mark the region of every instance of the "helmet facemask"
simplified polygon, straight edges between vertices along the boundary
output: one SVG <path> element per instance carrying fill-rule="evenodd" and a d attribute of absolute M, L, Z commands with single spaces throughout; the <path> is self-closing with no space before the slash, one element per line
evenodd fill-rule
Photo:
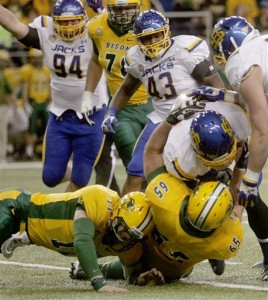
<path fill-rule="evenodd" d="M 114 211 L 112 216 L 108 223 L 106 234 L 106 240 L 110 247 L 116 251 L 124 251 L 121 249 L 127 249 L 129 248 L 139 241 L 151 230 L 154 225 L 152 214 L 150 208 L 148 204 L 145 200 L 145 195 L 141 192 L 132 192 L 125 195 L 121 200 L 121 202 L 116 210 Z"/>
<path fill-rule="evenodd" d="M 202 161 L 204 165 L 213 169 L 217 170 L 221 170 L 225 169 L 230 166 L 234 159 L 236 154 L 237 146 L 237 141 L 235 138 L 231 149 L 229 153 L 226 153 L 218 157 L 214 157 L 209 155 L 203 154 L 205 153 L 199 154 L 197 152 L 197 157 Z"/>
<path fill-rule="evenodd" d="M 110 5 L 108 0 L 107 7 L 108 15 L 110 23 L 115 27 L 119 29 L 123 32 L 126 32 L 130 30 L 133 30 L 133 24 L 135 20 L 135 18 L 139 15 L 140 11 L 140 5 L 137 0 L 137 3 L 128 3 L 128 1 L 122 1 L 121 5 L 120 2 L 112 4 L 112 2 Z"/>
<path fill-rule="evenodd" d="M 62 40 L 67 42 L 71 42 L 79 38 L 84 34 L 86 25 L 87 19 L 85 15 L 76 15 L 74 16 L 54 16 L 53 19 L 53 28 L 58 37 Z M 70 21 L 72 24 L 69 25 Z"/>
<path fill-rule="evenodd" d="M 141 33 L 139 34 L 133 35 L 137 38 L 138 44 L 142 52 L 148 57 L 152 59 L 162 56 L 166 50 L 170 46 L 171 42 L 169 34 L 169 26 L 167 23 L 165 26 L 159 29 Z M 158 41 L 150 43 L 148 41 L 153 39 L 153 35 Z"/>
<path fill-rule="evenodd" d="M 191 142 L 195 152 L 204 165 L 213 169 L 220 170 L 225 169 L 230 166 L 234 159 L 236 154 L 237 146 L 237 139 L 235 138 L 235 134 L 230 124 L 226 118 L 218 112 L 209 110 L 196 114 L 192 120 L 190 128 L 190 132 Z"/>

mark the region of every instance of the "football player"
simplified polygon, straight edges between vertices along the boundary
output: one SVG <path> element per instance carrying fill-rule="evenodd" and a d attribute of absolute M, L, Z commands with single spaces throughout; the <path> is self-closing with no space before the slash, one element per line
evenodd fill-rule
<path fill-rule="evenodd" d="M 254 29 L 252 25 L 244 18 L 236 16 L 232 16 L 222 20 L 215 25 L 210 36 L 210 43 L 214 56 L 214 61 L 223 66 L 228 80 L 233 88 L 236 92 L 210 88 L 205 86 L 194 91 L 192 95 L 205 97 L 211 101 L 220 100 L 231 102 L 238 101 L 246 106 L 251 126 L 251 136 L 249 150 L 249 157 L 247 169 L 239 188 L 239 203 L 247 207 L 247 211 L 250 225 L 258 238 L 264 257 L 263 262 L 264 266 L 263 273 L 263 280 L 268 281 L 268 208 L 260 198 L 258 188 L 262 170 L 267 160 L 268 154 L 268 123 L 267 125 L 268 111 L 267 103 L 268 97 L 268 77 L 266 65 L 267 59 L 267 35 L 261 36 L 258 30 Z"/>
<path fill-rule="evenodd" d="M 48 116 L 47 107 L 50 101 L 50 72 L 48 68 L 44 65 L 44 59 L 42 51 L 33 48 L 29 50 L 28 55 L 29 63 L 22 66 L 20 70 L 21 74 L 22 86 L 22 97 L 24 102 L 31 106 L 32 112 L 30 118 L 30 124 L 28 132 L 26 138 L 26 147 L 25 151 L 28 159 L 33 159 L 34 155 L 34 147 L 37 141 L 38 120 L 42 122 L 40 127 L 42 128 L 40 135 L 43 135 L 48 121 Z"/>
<path fill-rule="evenodd" d="M 167 115 L 171 106 L 178 95 L 189 89 L 199 86 L 201 82 L 217 87 L 224 87 L 220 77 L 213 68 L 212 64 L 209 60 L 209 49 L 205 41 L 195 36 L 189 36 L 183 35 L 170 38 L 170 32 L 168 20 L 160 13 L 154 10 L 148 10 L 141 13 L 136 19 L 134 23 L 134 36 L 138 45 L 131 47 L 127 52 L 125 58 L 125 67 L 127 74 L 123 82 L 115 94 L 111 101 L 109 110 L 102 124 L 102 129 L 104 133 L 112 133 L 120 124 L 120 120 L 116 119 L 120 114 L 122 109 L 128 104 L 130 99 L 140 86 L 144 85 L 148 93 L 152 98 L 154 110 L 148 117 L 150 119 L 136 145 L 130 162 L 128 166 L 127 172 L 137 178 L 144 178 L 143 171 L 143 153 L 145 144 L 152 132 L 156 127 Z"/>
<path fill-rule="evenodd" d="M 201 110 L 201 107 L 196 108 L 196 104 L 192 103 L 194 100 L 185 100 L 186 108 L 184 108 L 180 97 L 175 103 L 171 111 L 166 120 L 161 123 L 153 133 L 145 147 L 144 160 L 145 174 L 148 182 L 148 186 L 145 192 L 147 200 L 150 204 L 155 223 L 159 231 L 160 243 L 169 258 L 180 263 L 197 262 L 206 259 L 208 259 L 216 275 L 221 275 L 224 270 L 224 260 L 236 255 L 242 242 L 243 232 L 241 224 L 239 220 L 242 215 L 242 211 L 236 205 L 235 210 L 236 214 L 232 213 L 233 207 L 233 197 L 229 190 L 228 186 L 219 182 L 214 182 L 208 181 L 196 188 L 201 194 L 197 196 L 193 193 L 189 201 L 189 188 L 184 181 L 168 173 L 165 167 L 163 154 L 163 150 L 170 130 L 174 124 L 188 122 L 184 119 L 189 119 L 197 112 Z M 230 126 L 225 118 L 225 123 L 230 135 L 229 139 L 233 138 Z M 178 136 L 178 140 L 183 140 L 185 144 L 187 139 L 182 136 Z M 228 145 L 232 150 L 234 140 Z M 205 113 L 199 112 L 195 118 Z M 159 240 L 156 235 L 155 241 L 156 245 Z M 221 137 L 221 142 L 228 137 Z M 196 251 L 196 249 L 204 249 L 201 251 Z M 214 124 L 209 127 L 213 129 Z M 215 127 L 219 126 L 216 122 Z M 196 243 L 196 247 L 192 246 Z"/>
<path fill-rule="evenodd" d="M 139 259 L 142 253 L 142 247 L 140 240 L 151 230 L 154 225 L 149 207 L 145 200 L 145 195 L 141 192 L 133 192 L 125 195 L 121 200 L 117 193 L 101 185 L 94 185 L 69 193 L 47 194 L 33 193 L 20 189 L 6 189 L 0 191 L 0 223 L 1 251 L 5 257 L 10 258 L 16 247 L 32 244 L 45 247 L 65 255 L 76 255 L 88 279 L 90 279 L 93 287 L 96 291 L 107 292 L 122 292 L 126 289 L 109 285 L 104 278 L 97 262 L 97 257 L 118 255 L 122 264 L 132 265 Z"/>
<path fill-rule="evenodd" d="M 116 91 L 122 83 L 126 75 L 124 55 L 126 51 L 137 43 L 132 30 L 134 21 L 141 9 L 142 0 L 124 0 L 120 1 L 114 0 L 107 0 L 107 11 L 100 14 L 90 21 L 88 29 L 88 33 L 93 42 L 94 48 L 94 52 L 88 65 L 87 80 L 85 91 L 83 96 L 85 102 L 91 103 L 91 98 L 104 68 L 110 93 L 113 97 Z M 119 125 L 110 132 L 115 133 L 112 137 L 118 151 L 119 156 L 122 160 L 123 164 L 127 169 L 133 150 L 134 146 L 138 138 L 148 121 L 147 116 L 152 110 L 152 105 L 149 99 L 143 84 L 130 98 L 126 106 L 119 112 L 113 108 L 110 109 L 105 117 L 106 122 L 110 122 L 111 119 Z M 143 178 L 137 177 L 135 173 L 128 172 L 128 175 L 122 191 L 123 195 L 131 191 L 140 190 Z M 85 2 L 96 10 L 101 1 L 94 1 L 88 0 Z M 85 107 L 85 111 L 89 108 Z"/>
<path fill-rule="evenodd" d="M 44 142 L 44 154 L 43 158 L 44 164 L 42 176 L 44 183 L 51 188 L 67 179 L 71 179 L 66 191 L 73 191 L 88 184 L 94 165 L 99 156 L 104 137 L 101 131 L 100 126 L 106 111 L 105 101 L 107 97 L 105 80 L 103 77 L 92 98 L 94 102 L 91 107 L 92 115 L 88 118 L 83 118 L 81 107 L 82 103 L 82 94 L 85 86 L 87 65 L 93 50 L 92 42 L 87 34 L 88 19 L 80 0 L 58 0 L 53 7 L 52 16 L 39 16 L 28 26 L 19 21 L 13 13 L 0 5 L 0 24 L 14 35 L 25 46 L 43 50 L 45 63 L 51 71 L 51 95 L 52 101 L 50 107 L 49 119 Z M 68 161 L 73 154 L 73 164 L 70 178 L 65 177 Z"/>

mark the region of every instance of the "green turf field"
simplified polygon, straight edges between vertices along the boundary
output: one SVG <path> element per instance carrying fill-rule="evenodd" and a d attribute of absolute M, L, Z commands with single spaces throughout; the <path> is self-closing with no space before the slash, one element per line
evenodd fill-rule
<path fill-rule="evenodd" d="M 62 256 L 50 250 L 31 245 L 16 250 L 11 259 L 5 259 L 0 253 L 0 300 L 11 299 L 67 299 L 122 299 L 126 300 L 133 299 L 182 299 L 189 300 L 196 299 L 200 300 L 241 299 L 268 300 L 268 283 L 261 282 L 260 269 L 253 269 L 251 265 L 262 259 L 261 250 L 255 237 L 249 228 L 245 214 L 243 220 L 245 232 L 245 240 L 241 250 L 237 257 L 228 261 L 225 273 L 219 277 L 214 275 L 207 262 L 203 262 L 196 266 L 188 279 L 157 287 L 136 287 L 130 286 L 128 292 L 123 294 L 104 294 L 93 291 L 89 282 L 82 282 L 71 280 L 68 275 L 69 267 L 74 258 Z M 44 186 L 41 180 L 41 163 L 11 163 L 0 166 L 0 188 L 19 186 L 35 192 L 63 192 L 67 184 L 60 185 L 54 189 L 50 189 Z M 261 194 L 268 204 L 268 167 L 265 171 Z M 121 187 L 126 176 L 123 168 L 120 164 L 116 169 L 116 176 Z M 121 286 L 126 286 L 122 280 L 114 283 Z M 94 174 L 90 182 L 94 184 Z M 113 258 L 104 258 L 108 261 Z"/>

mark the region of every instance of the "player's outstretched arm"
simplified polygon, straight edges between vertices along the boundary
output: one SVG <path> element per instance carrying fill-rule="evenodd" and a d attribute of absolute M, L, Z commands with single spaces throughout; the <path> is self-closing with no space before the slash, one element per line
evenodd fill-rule
<path fill-rule="evenodd" d="M 11 33 L 19 40 L 25 37 L 29 31 L 28 26 L 23 23 L 10 11 L 1 5 L 0 6 L 0 25 L 2 25 L 5 29 Z"/>
<path fill-rule="evenodd" d="M 82 268 L 90 280 L 93 287 L 95 291 L 104 292 L 124 292 L 128 289 L 113 286 L 109 285 L 105 279 L 98 265 L 96 250 L 94 242 L 95 228 L 93 221 L 88 218 L 85 211 L 81 208 L 77 207 L 74 218 L 74 246 L 76 255 L 80 263 Z"/>

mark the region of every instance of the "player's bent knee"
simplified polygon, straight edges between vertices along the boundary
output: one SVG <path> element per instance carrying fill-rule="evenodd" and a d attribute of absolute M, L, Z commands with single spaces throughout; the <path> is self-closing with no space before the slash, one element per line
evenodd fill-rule
<path fill-rule="evenodd" d="M 88 166 L 82 166 L 82 164 L 79 168 L 79 166 L 76 166 L 76 170 L 73 169 L 72 175 L 71 176 L 71 180 L 76 186 L 81 188 L 87 185 L 89 182 L 92 171 L 92 167 Z"/>
<path fill-rule="evenodd" d="M 131 160 L 128 165 L 127 170 L 127 174 L 133 176 L 141 177 L 142 178 L 144 177 L 143 168 L 142 164 L 141 163 L 136 161 L 137 160 Z"/>
<path fill-rule="evenodd" d="M 54 187 L 60 183 L 63 180 L 64 176 L 64 172 L 62 173 L 54 173 L 56 172 L 52 169 L 48 168 L 44 168 L 43 171 L 42 175 L 42 179 L 45 185 L 49 187 Z"/>

